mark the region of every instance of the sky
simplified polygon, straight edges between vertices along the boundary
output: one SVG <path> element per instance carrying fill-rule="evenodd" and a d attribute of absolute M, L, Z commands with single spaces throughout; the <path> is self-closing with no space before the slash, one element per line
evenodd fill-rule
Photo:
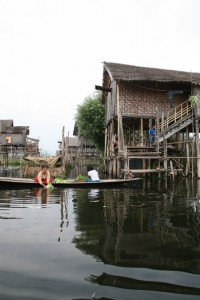
<path fill-rule="evenodd" d="M 199 16 L 200 6 L 200 0 L 59 0 L 0 0 L 0 120 L 12 119 L 15 126 L 29 126 L 30 130 L 29 137 L 39 139 L 39 145 L 41 152 L 50 155 L 55 155 L 58 148 L 58 141 L 62 141 L 62 131 L 64 127 L 65 136 L 73 136 L 75 117 L 77 106 L 83 104 L 85 98 L 94 94 L 96 85 L 102 85 L 103 69 L 103 61 L 126 64 L 144 67 L 167 69 L 200 73 L 200 20 Z"/>

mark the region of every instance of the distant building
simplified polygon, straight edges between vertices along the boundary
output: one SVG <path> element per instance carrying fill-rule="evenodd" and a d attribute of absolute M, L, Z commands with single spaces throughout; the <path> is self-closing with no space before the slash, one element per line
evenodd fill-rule
<path fill-rule="evenodd" d="M 82 158 L 99 157 L 99 155 L 95 146 L 88 142 L 86 139 L 80 138 L 76 136 L 77 137 L 64 137 L 63 142 L 59 141 L 59 149 L 60 149 L 57 154 L 60 155 L 64 154 L 61 152 L 65 152 L 65 158 L 67 155 L 67 159 L 70 160 L 78 159 Z"/>
<path fill-rule="evenodd" d="M 29 136 L 29 127 L 27 126 L 13 126 L 13 121 L 11 120 L 0 120 L 0 145 L 3 146 L 12 146 L 25 147 L 26 145 L 26 140 L 28 134 Z"/>
<path fill-rule="evenodd" d="M 10 152 L 18 152 L 19 148 L 22 150 L 23 149 L 24 154 L 29 155 L 37 155 L 39 154 L 39 150 L 38 143 L 39 145 L 39 140 L 30 138 L 28 137 L 29 133 L 29 126 L 14 126 L 13 124 L 13 120 L 0 120 L 0 143 L 1 151 L 9 153 Z"/>

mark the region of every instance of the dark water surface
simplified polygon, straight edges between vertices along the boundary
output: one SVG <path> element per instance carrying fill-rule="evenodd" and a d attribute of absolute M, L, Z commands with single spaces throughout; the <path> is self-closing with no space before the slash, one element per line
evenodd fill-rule
<path fill-rule="evenodd" d="M 173 183 L 165 184 L 156 180 L 139 182 L 130 187 L 115 189 L 54 189 L 50 191 L 42 189 L 26 190 L 0 190 L 0 299 L 45 299 L 49 300 L 101 299 L 125 300 L 140 299 L 200 299 L 200 182 L 184 179 L 178 179 Z"/>

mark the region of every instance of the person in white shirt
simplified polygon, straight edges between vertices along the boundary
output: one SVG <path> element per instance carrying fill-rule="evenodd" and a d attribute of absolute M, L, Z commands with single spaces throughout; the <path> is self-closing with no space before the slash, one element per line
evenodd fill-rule
<path fill-rule="evenodd" d="M 92 167 L 94 166 L 89 165 L 87 168 L 88 174 L 88 178 L 85 179 L 86 182 L 99 182 L 100 180 L 98 172 Z"/>

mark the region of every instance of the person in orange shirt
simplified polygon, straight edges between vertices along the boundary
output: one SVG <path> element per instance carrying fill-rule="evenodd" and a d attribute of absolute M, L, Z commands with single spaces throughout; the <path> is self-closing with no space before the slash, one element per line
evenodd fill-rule
<path fill-rule="evenodd" d="M 40 171 L 36 177 L 35 180 L 35 182 L 37 182 L 44 187 L 50 183 L 52 183 L 52 179 L 49 171 L 46 165 L 42 165 L 42 167 Z"/>

